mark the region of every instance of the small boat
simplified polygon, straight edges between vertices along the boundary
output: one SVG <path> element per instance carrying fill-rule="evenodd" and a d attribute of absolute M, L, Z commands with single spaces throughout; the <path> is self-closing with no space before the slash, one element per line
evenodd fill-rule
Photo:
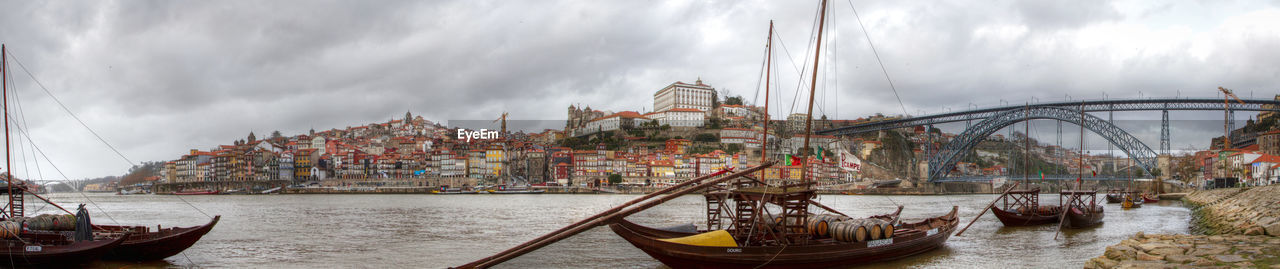
<path fill-rule="evenodd" d="M 1067 228 L 1087 228 L 1097 226 L 1103 222 L 1104 208 L 1100 205 L 1096 205 L 1096 191 L 1090 190 L 1064 190 L 1060 192 L 1060 198 L 1063 202 L 1062 207 L 1066 209 L 1061 225 Z"/>
<path fill-rule="evenodd" d="M 195 191 L 186 191 L 174 192 L 171 194 L 176 195 L 215 195 L 220 193 L 219 191 L 213 190 L 197 190 Z"/>
<path fill-rule="evenodd" d="M 277 187 L 269 189 L 259 192 L 262 194 L 270 194 L 277 193 L 283 189 L 285 187 Z"/>
<path fill-rule="evenodd" d="M 502 187 L 498 189 L 491 189 L 487 190 L 488 193 L 493 194 L 541 194 L 547 192 L 544 190 L 537 190 L 531 189 L 527 187 Z"/>
<path fill-rule="evenodd" d="M 477 191 L 469 190 L 464 190 L 460 188 L 442 188 L 438 190 L 432 190 L 431 193 L 434 194 L 477 194 L 481 192 Z"/>
<path fill-rule="evenodd" d="M 1123 200 L 1121 204 L 1122 208 L 1127 209 L 1138 208 L 1142 206 L 1144 200 L 1138 192 L 1127 191 L 1122 193 Z"/>
<path fill-rule="evenodd" d="M 1155 195 L 1153 195 L 1143 194 L 1142 197 L 1145 203 L 1155 203 L 1160 201 L 1159 197 Z"/>
<path fill-rule="evenodd" d="M 157 226 L 155 230 L 149 229 L 152 227 L 142 226 L 94 225 L 94 237 L 102 239 L 124 239 L 123 243 L 109 251 L 103 258 L 112 260 L 143 261 L 160 260 L 180 253 L 193 245 L 213 228 L 220 221 L 220 216 L 214 216 L 210 222 L 200 226 L 161 228 Z"/>
<path fill-rule="evenodd" d="M 1003 206 L 999 207 L 991 207 L 992 213 L 1006 226 L 1031 226 L 1058 223 L 1061 212 L 1061 206 L 1057 205 L 1039 205 L 1038 200 L 1040 192 L 1039 188 L 1028 190 L 1010 191 L 998 199 L 1003 200 Z M 1013 203 L 1010 203 L 1011 198 Z"/>
<path fill-rule="evenodd" d="M 1117 189 L 1112 189 L 1104 196 L 1108 204 L 1109 203 L 1122 203 L 1124 199 L 1123 198 L 1121 191 Z"/>

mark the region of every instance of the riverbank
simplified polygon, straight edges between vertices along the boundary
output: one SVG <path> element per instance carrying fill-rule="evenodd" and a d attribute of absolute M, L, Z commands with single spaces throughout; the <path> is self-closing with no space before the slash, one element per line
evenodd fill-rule
<path fill-rule="evenodd" d="M 1086 262 L 1084 268 L 1179 267 L 1190 266 L 1220 266 L 1270 268 L 1280 268 L 1280 184 L 1262 187 L 1221 189 L 1192 192 L 1184 197 L 1183 201 L 1196 208 L 1192 211 L 1193 218 L 1192 235 L 1138 233 L 1116 245 L 1107 247 L 1103 254 Z"/>

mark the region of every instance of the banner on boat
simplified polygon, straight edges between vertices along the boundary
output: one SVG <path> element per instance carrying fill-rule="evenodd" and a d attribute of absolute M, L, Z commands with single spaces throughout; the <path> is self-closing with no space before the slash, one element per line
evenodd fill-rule
<path fill-rule="evenodd" d="M 860 172 L 861 168 L 862 162 L 857 156 L 849 152 L 847 148 L 842 145 L 837 144 L 836 150 L 837 156 L 838 154 L 839 166 L 840 168 L 848 172 Z"/>

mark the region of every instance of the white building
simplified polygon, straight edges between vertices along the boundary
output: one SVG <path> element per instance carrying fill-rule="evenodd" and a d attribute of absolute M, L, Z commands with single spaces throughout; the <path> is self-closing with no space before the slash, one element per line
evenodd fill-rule
<path fill-rule="evenodd" d="M 657 121 L 659 125 L 669 125 L 672 127 L 703 127 L 705 123 L 706 112 L 697 109 L 681 108 L 673 109 L 645 114 L 644 116 L 650 119 Z"/>
<path fill-rule="evenodd" d="M 716 91 L 713 87 L 703 84 L 699 78 L 694 84 L 688 84 L 677 81 L 658 91 L 654 95 L 654 111 L 661 112 L 676 109 L 695 109 L 701 111 L 710 111 L 713 107 L 713 100 L 717 98 Z"/>
<path fill-rule="evenodd" d="M 607 116 L 594 119 L 588 122 L 585 126 L 575 131 L 575 135 L 580 135 L 611 131 L 626 128 L 630 128 L 651 120 L 644 115 L 630 111 L 622 111 L 624 112 L 615 113 Z"/>
<path fill-rule="evenodd" d="M 327 141 L 325 137 L 321 136 L 315 136 L 310 142 L 310 148 L 317 150 L 320 155 L 326 155 L 326 143 Z"/>

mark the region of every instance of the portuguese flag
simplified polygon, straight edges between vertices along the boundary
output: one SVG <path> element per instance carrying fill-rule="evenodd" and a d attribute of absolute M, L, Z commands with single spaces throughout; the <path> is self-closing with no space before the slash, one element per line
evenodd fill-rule
<path fill-rule="evenodd" d="M 784 166 L 790 166 L 797 165 L 801 164 L 801 159 L 797 156 L 789 154 L 784 154 Z"/>

